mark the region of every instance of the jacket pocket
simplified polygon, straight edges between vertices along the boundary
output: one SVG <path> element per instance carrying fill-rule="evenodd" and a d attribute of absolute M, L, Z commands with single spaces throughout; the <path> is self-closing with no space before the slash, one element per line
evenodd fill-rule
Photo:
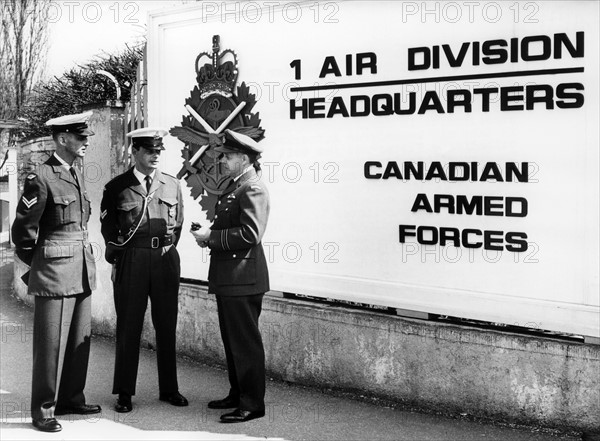
<path fill-rule="evenodd" d="M 256 261 L 254 257 L 246 257 L 235 253 L 227 256 L 220 256 L 214 263 L 213 274 L 215 284 L 220 286 L 237 285 L 250 285 L 255 284 L 257 279 L 256 274 Z"/>
<path fill-rule="evenodd" d="M 75 194 L 66 194 L 64 195 L 54 195 L 53 200 L 55 207 L 55 216 L 58 224 L 65 224 L 79 221 L 77 214 L 77 204 L 75 204 L 77 197 Z"/>
<path fill-rule="evenodd" d="M 164 219 L 168 219 L 168 226 L 174 226 L 176 222 L 177 216 L 178 206 L 178 202 L 176 198 L 159 197 L 161 208 L 161 214 Z"/>
<path fill-rule="evenodd" d="M 62 245 L 49 245 L 43 246 L 43 255 L 45 259 L 52 259 L 70 257 L 74 256 L 74 244 L 64 244 Z"/>

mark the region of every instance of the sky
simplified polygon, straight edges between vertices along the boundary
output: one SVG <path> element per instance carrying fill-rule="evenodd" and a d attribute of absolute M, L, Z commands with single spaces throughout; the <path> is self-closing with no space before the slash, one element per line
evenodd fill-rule
<path fill-rule="evenodd" d="M 46 66 L 42 77 L 47 80 L 88 61 L 105 52 L 111 53 L 122 50 L 126 44 L 134 44 L 143 40 L 145 36 L 147 13 L 154 10 L 168 8 L 185 3 L 185 1 L 105 1 L 52 1 L 47 10 L 47 17 L 49 24 L 49 45 Z"/>

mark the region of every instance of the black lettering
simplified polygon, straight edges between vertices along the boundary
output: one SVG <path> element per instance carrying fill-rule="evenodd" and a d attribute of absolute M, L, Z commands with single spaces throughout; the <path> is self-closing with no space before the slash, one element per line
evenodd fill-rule
<path fill-rule="evenodd" d="M 511 63 L 515 63 L 519 61 L 519 49 L 518 38 L 511 38 L 510 42 L 511 52 L 510 61 Z"/>
<path fill-rule="evenodd" d="M 431 64 L 431 58 L 430 51 L 428 47 L 419 47 L 415 48 L 408 48 L 408 71 L 417 70 L 421 70 L 428 69 Z M 415 56 L 420 53 L 423 57 L 423 61 L 420 63 L 416 62 Z"/>
<path fill-rule="evenodd" d="M 390 177 L 394 177 L 398 179 L 402 179 L 402 175 L 400 169 L 396 161 L 390 161 L 387 165 L 383 175 L 383 179 L 387 179 Z"/>
<path fill-rule="evenodd" d="M 460 106 L 464 107 L 464 111 L 469 114 L 472 110 L 471 103 L 471 93 L 467 90 L 448 90 L 447 95 L 447 107 L 448 113 L 454 113 L 455 107 Z"/>
<path fill-rule="evenodd" d="M 472 64 L 477 67 L 480 63 L 479 56 L 480 58 L 480 43 L 476 41 L 472 43 Z"/>
<path fill-rule="evenodd" d="M 482 247 L 483 244 L 480 242 L 470 242 L 469 238 L 469 234 L 478 235 L 476 236 L 481 236 L 482 234 L 481 230 L 473 229 L 464 229 L 461 233 L 461 240 L 463 247 L 468 248 L 476 249 Z"/>
<path fill-rule="evenodd" d="M 500 91 L 501 99 L 501 111 L 508 111 L 523 110 L 523 105 L 511 105 L 510 102 L 513 101 L 522 101 L 524 96 L 513 93 L 518 92 L 523 92 L 524 87 L 520 86 L 512 86 L 510 87 L 502 87 Z M 512 93 L 514 95 L 508 95 Z"/>
<path fill-rule="evenodd" d="M 567 89 L 584 90 L 583 84 L 579 83 L 562 83 L 557 86 L 556 97 L 561 100 L 556 102 L 557 107 L 562 109 L 573 108 L 581 108 L 584 103 L 584 94 L 574 92 L 570 94 Z M 571 102 L 567 102 L 563 100 L 572 100 Z"/>
<path fill-rule="evenodd" d="M 528 213 L 528 203 L 526 199 L 521 197 L 506 197 L 505 202 L 505 211 L 507 217 L 526 217 Z M 513 208 L 513 204 L 520 204 L 520 210 L 516 212 Z"/>
<path fill-rule="evenodd" d="M 469 204 L 467 195 L 456 195 L 456 210 L 457 214 L 464 214 L 472 215 L 474 212 L 478 215 L 482 215 L 483 211 L 483 196 L 473 196 Z"/>
<path fill-rule="evenodd" d="M 507 47 L 507 42 L 504 40 L 490 40 L 484 42 L 482 46 L 482 52 L 485 56 L 481 60 L 486 64 L 501 64 L 506 62 L 508 58 L 507 50 L 502 48 Z"/>
<path fill-rule="evenodd" d="M 404 162 L 404 175 L 405 179 L 410 179 L 411 175 L 418 180 L 423 180 L 423 172 L 424 168 L 423 167 L 424 163 L 420 160 L 417 164 L 417 168 L 415 170 L 415 164 L 411 162 Z"/>
<path fill-rule="evenodd" d="M 388 94 L 378 94 L 373 96 L 372 101 L 372 111 L 373 115 L 380 116 L 385 116 L 393 114 L 392 101 L 392 97 Z M 382 104 L 378 104 L 382 100 L 385 102 Z"/>
<path fill-rule="evenodd" d="M 418 243 L 425 245 L 434 245 L 438 243 L 438 231 L 436 227 L 432 226 L 419 226 L 417 229 L 417 239 Z M 425 234 L 430 232 L 430 238 L 426 240 Z"/>
<path fill-rule="evenodd" d="M 454 247 L 460 247 L 460 232 L 457 228 L 452 228 L 440 227 L 440 245 L 443 246 L 447 245 L 447 242 L 451 242 Z"/>
<path fill-rule="evenodd" d="M 497 164 L 493 162 L 489 162 L 485 164 L 484 169 L 481 174 L 479 181 L 483 181 L 494 180 L 498 182 L 503 182 L 504 180 L 501 172 Z"/>
<path fill-rule="evenodd" d="M 584 58 L 584 31 L 576 32 L 576 45 L 575 47 L 565 33 L 554 34 L 554 58 L 558 59 L 562 58 L 562 46 L 564 45 L 571 57 L 576 58 Z"/>
<path fill-rule="evenodd" d="M 435 178 L 438 178 L 442 180 L 447 180 L 447 178 L 445 172 L 441 163 L 437 161 L 433 161 L 435 162 L 432 162 L 427 172 L 426 178 L 424 179 L 429 180 L 431 180 Z"/>
<path fill-rule="evenodd" d="M 539 35 L 535 36 L 530 36 L 526 37 L 521 40 L 521 56 L 524 61 L 546 60 L 550 58 L 552 50 L 552 43 L 550 37 L 543 35 Z M 533 42 L 542 42 L 542 49 L 540 54 L 536 55 L 530 54 L 530 44 Z"/>
<path fill-rule="evenodd" d="M 484 231 L 484 249 L 488 250 L 501 251 L 503 250 L 503 231 Z M 501 237 L 493 237 L 499 235 Z"/>
<path fill-rule="evenodd" d="M 336 60 L 334 56 L 327 56 L 324 62 L 320 73 L 318 78 L 323 78 L 329 74 L 333 74 L 338 77 L 342 75 L 339 68 Z"/>
<path fill-rule="evenodd" d="M 427 91 L 424 95 L 423 100 L 418 112 L 420 114 L 424 114 L 428 110 L 435 110 L 439 113 L 445 113 L 443 106 L 436 92 L 434 91 Z"/>
<path fill-rule="evenodd" d="M 465 181 L 469 180 L 469 164 L 465 162 L 449 162 L 449 171 L 448 176 L 449 180 L 454 181 Z M 462 171 L 460 176 L 456 173 L 460 167 Z"/>
<path fill-rule="evenodd" d="M 337 114 L 341 114 L 344 117 L 349 117 L 349 115 L 346 107 L 342 97 L 338 96 L 333 97 L 333 98 L 327 114 L 327 118 L 330 118 Z"/>
<path fill-rule="evenodd" d="M 503 216 L 503 206 L 502 202 L 503 198 L 495 196 L 485 196 L 484 199 L 484 215 L 489 216 Z M 501 203 L 495 203 L 499 201 Z"/>
<path fill-rule="evenodd" d="M 380 174 L 382 173 L 371 173 L 371 167 L 376 167 L 381 168 L 382 166 L 383 165 L 379 162 L 375 161 L 366 161 L 364 165 L 364 175 L 366 179 L 380 179 L 382 175 Z"/>
<path fill-rule="evenodd" d="M 296 106 L 296 100 L 292 99 L 290 101 L 290 119 L 295 119 L 296 113 L 296 112 L 300 111 L 302 115 L 302 118 L 305 119 L 308 117 L 308 106 L 307 99 L 303 99 L 301 100 L 302 104 L 300 106 Z"/>
<path fill-rule="evenodd" d="M 351 109 L 350 113 L 352 117 L 368 116 L 370 113 L 370 98 L 365 95 L 360 95 L 356 96 L 351 96 Z M 362 102 L 363 108 L 362 110 L 358 110 L 358 104 Z"/>
<path fill-rule="evenodd" d="M 482 97 L 482 111 L 485 112 L 489 112 L 490 106 L 489 107 L 490 101 L 490 95 L 493 94 L 497 94 L 498 92 L 498 88 L 477 88 L 473 90 L 474 95 L 475 94 L 480 94 Z"/>
<path fill-rule="evenodd" d="M 406 239 L 406 237 L 415 237 L 415 225 L 399 225 L 399 242 L 401 243 L 405 243 Z"/>
<path fill-rule="evenodd" d="M 508 232 L 505 238 L 507 243 L 506 248 L 507 251 L 516 252 L 524 252 L 528 250 L 527 234 L 520 232 Z"/>
<path fill-rule="evenodd" d="M 434 197 L 434 212 L 440 213 L 441 208 L 447 208 L 449 214 L 454 214 L 455 210 L 454 209 L 454 199 L 452 195 L 440 195 L 436 194 Z"/>
<path fill-rule="evenodd" d="M 316 111 L 321 111 L 325 109 L 325 98 L 314 98 L 309 100 L 309 104 L 308 117 L 312 119 L 321 118 L 325 118 L 325 114 L 321 113 L 317 114 Z"/>
<path fill-rule="evenodd" d="M 554 108 L 554 101 L 553 97 L 554 91 L 553 86 L 541 84 L 539 85 L 526 86 L 525 90 L 526 94 L 526 110 L 533 110 L 535 103 L 544 103 L 546 104 L 545 108 L 550 110 Z M 541 94 L 536 95 L 536 92 L 541 92 Z"/>
<path fill-rule="evenodd" d="M 394 93 L 394 112 L 399 115 L 406 114 L 414 114 L 416 107 L 416 92 L 409 92 L 408 97 L 409 105 L 408 109 L 401 109 L 401 93 Z"/>
<path fill-rule="evenodd" d="M 520 171 L 517 164 L 512 162 L 508 162 L 505 169 L 506 173 L 506 177 L 505 175 L 506 182 L 513 182 L 513 177 L 515 177 L 518 182 L 528 182 L 529 174 L 529 166 L 528 162 L 522 162 Z"/>
<path fill-rule="evenodd" d="M 412 212 L 416 212 L 419 210 L 424 210 L 429 213 L 432 213 L 433 211 L 431 206 L 425 193 L 419 193 L 416 197 L 412 207 L 411 210 Z"/>
<path fill-rule="evenodd" d="M 360 53 L 356 54 L 356 74 L 361 75 L 363 71 L 368 68 L 372 74 L 377 74 L 377 58 L 375 53 L 371 52 L 367 52 L 365 53 Z"/>
<path fill-rule="evenodd" d="M 437 45 L 432 47 L 432 67 L 435 69 L 439 68 L 439 45 L 438 47 Z"/>
<path fill-rule="evenodd" d="M 457 56 L 455 58 L 451 48 L 448 44 L 441 45 L 445 54 L 449 64 L 452 67 L 458 67 L 462 66 L 463 61 L 467 53 L 470 43 L 466 42 L 461 45 L 461 48 Z"/>

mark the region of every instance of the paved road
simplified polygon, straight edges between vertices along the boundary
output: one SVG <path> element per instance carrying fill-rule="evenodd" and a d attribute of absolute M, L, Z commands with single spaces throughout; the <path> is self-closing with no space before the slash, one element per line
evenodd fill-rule
<path fill-rule="evenodd" d="M 382 440 L 539 441 L 576 440 L 580 438 L 527 428 L 516 428 L 472 421 L 460 417 L 452 418 L 388 408 L 289 384 L 272 381 L 267 382 L 267 414 L 264 418 L 241 424 L 223 424 L 218 421 L 222 411 L 206 409 L 208 400 L 223 397 L 227 390 L 227 379 L 225 371 L 183 359 L 179 360 L 179 380 L 181 391 L 190 401 L 190 407 L 177 408 L 158 400 L 155 352 L 147 350 L 141 351 L 138 391 L 134 399 L 134 412 L 127 414 L 119 414 L 113 411 L 114 396 L 110 394 L 114 356 L 114 340 L 103 337 L 93 337 L 90 366 L 86 391 L 88 402 L 101 405 L 104 412 L 91 418 L 80 416 L 59 417 L 64 431 L 54 434 L 43 433 L 33 429 L 30 422 L 30 402 L 32 343 L 32 310 L 11 296 L 12 260 L 5 252 L 0 267 L 0 323 L 1 331 L 0 354 L 0 437 L 1 441 L 16 440 L 246 440 L 260 439 L 297 441 L 304 440 Z"/>

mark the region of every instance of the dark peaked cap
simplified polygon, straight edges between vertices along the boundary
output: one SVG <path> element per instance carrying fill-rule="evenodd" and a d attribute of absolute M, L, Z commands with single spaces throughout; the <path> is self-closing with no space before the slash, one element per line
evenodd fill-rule
<path fill-rule="evenodd" d="M 255 140 L 248 136 L 226 128 L 223 145 L 216 147 L 214 150 L 219 153 L 230 153 L 237 152 L 249 154 L 259 154 L 263 152 L 263 150 Z"/>

